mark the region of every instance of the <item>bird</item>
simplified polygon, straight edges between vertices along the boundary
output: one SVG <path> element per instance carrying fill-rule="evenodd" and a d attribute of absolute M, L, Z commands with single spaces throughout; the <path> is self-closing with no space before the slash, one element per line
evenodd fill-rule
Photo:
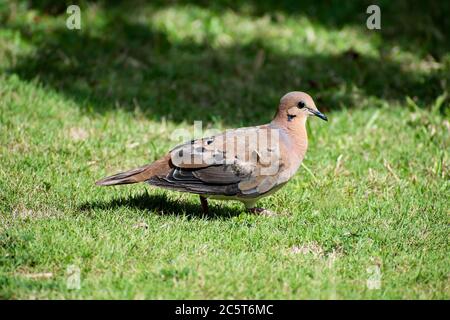
<path fill-rule="evenodd" d="M 95 185 L 108 186 L 145 182 L 154 186 L 181 192 L 186 192 L 199 195 L 202 209 L 205 214 L 209 213 L 208 199 L 229 200 L 237 200 L 243 203 L 248 211 L 252 213 L 273 213 L 270 211 L 256 206 L 257 201 L 262 198 L 271 195 L 285 185 L 297 172 L 305 156 L 308 146 L 308 139 L 306 125 L 307 117 L 314 116 L 328 122 L 327 117 L 318 110 L 311 96 L 305 92 L 295 91 L 286 94 L 281 98 L 276 112 L 271 122 L 263 125 L 228 130 L 216 135 L 192 140 L 179 145 L 154 162 L 143 166 L 107 177 L 97 181 Z"/>

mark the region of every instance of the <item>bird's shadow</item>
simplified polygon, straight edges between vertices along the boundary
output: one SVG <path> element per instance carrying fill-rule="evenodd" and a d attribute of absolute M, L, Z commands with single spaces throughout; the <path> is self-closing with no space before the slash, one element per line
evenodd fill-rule
<path fill-rule="evenodd" d="M 83 212 L 87 212 L 93 210 L 112 210 L 121 208 L 136 209 L 149 213 L 164 216 L 170 215 L 175 216 L 181 216 L 189 218 L 204 219 L 228 219 L 240 215 L 243 211 L 236 207 L 229 206 L 222 203 L 209 203 L 209 213 L 203 213 L 200 203 L 198 205 L 187 201 L 183 199 L 174 199 L 170 198 L 165 194 L 150 194 L 144 191 L 143 193 L 126 197 L 120 197 L 105 201 L 101 200 L 86 202 L 80 205 L 78 209 Z"/>

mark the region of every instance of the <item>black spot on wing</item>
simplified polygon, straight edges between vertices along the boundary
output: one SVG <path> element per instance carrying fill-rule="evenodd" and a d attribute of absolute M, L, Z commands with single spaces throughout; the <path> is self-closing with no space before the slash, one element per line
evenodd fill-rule
<path fill-rule="evenodd" d="M 196 151 L 194 152 L 202 153 L 206 151 L 207 150 L 203 147 L 198 147 L 194 149 Z"/>

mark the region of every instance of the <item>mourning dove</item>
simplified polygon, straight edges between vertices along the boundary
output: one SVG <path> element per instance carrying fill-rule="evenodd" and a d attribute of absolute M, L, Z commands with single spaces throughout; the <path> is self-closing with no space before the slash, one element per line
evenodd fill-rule
<path fill-rule="evenodd" d="M 244 203 L 245 207 L 252 212 L 262 212 L 265 210 L 255 207 L 256 202 L 261 198 L 269 195 L 278 190 L 294 176 L 304 158 L 308 144 L 307 140 L 306 121 L 309 116 L 313 115 L 327 121 L 327 117 L 317 109 L 313 100 L 307 93 L 297 91 L 288 93 L 281 98 L 276 115 L 270 123 L 265 125 L 228 130 L 221 134 L 188 142 L 177 146 L 164 156 L 152 163 L 139 168 L 114 175 L 97 181 L 97 185 L 105 186 L 146 182 L 151 185 L 178 191 L 187 192 L 199 195 L 204 213 L 208 212 L 207 198 L 226 200 L 238 200 Z"/>

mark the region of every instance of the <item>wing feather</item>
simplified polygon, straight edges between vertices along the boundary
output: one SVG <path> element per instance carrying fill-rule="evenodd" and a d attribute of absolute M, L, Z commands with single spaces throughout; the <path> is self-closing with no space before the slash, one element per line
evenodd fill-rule
<path fill-rule="evenodd" d="M 234 130 L 215 136 L 191 141 L 176 147 L 170 153 L 173 169 L 165 176 L 152 177 L 148 183 L 176 190 L 201 194 L 218 195 L 237 195 L 249 197 L 265 193 L 277 185 L 277 171 L 270 175 L 263 175 L 261 170 L 269 164 L 271 160 L 273 145 L 262 147 L 256 143 L 255 134 L 267 128 L 261 127 L 254 127 Z M 262 133 L 267 134 L 267 130 Z"/>

